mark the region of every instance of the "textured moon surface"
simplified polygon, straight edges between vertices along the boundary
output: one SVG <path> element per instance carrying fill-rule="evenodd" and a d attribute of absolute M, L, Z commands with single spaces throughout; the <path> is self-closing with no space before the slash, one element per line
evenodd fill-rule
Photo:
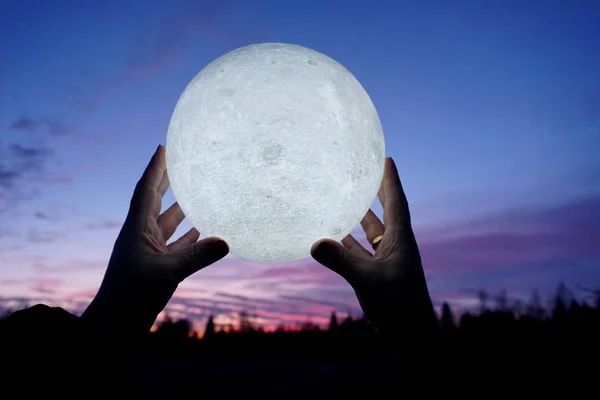
<path fill-rule="evenodd" d="M 214 60 L 198 73 L 184 90 L 175 107 L 168 129 L 166 148 L 168 174 L 173 192 L 185 215 L 203 235 L 220 237 L 229 244 L 232 255 L 247 259 L 272 262 L 297 260 L 309 257 L 312 244 L 322 238 L 342 239 L 354 229 L 373 203 L 382 179 L 385 156 L 384 136 L 379 116 L 368 94 L 355 77 L 344 66 L 322 53 L 297 45 L 277 43 L 260 43 L 236 49 Z"/>

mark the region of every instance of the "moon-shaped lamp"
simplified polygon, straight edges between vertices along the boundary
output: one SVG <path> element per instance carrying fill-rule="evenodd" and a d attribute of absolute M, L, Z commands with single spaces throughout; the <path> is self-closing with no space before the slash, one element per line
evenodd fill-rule
<path fill-rule="evenodd" d="M 193 78 L 179 98 L 169 123 L 166 146 L 167 167 L 172 190 L 185 215 L 202 234 L 221 237 L 229 244 L 231 254 L 246 259 L 266 261 L 293 261 L 309 257 L 312 244 L 322 238 L 341 239 L 354 229 L 371 206 L 381 182 L 385 158 L 385 146 L 382 127 L 376 110 L 368 94 L 350 71 L 323 53 L 297 45 L 277 43 L 260 43 L 236 49 L 212 61 Z"/>

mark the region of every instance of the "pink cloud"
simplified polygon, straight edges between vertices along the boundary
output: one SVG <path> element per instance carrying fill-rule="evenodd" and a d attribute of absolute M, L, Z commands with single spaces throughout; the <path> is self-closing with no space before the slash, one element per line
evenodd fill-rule
<path fill-rule="evenodd" d="M 77 271 L 96 270 L 101 270 L 106 268 L 106 262 L 102 261 L 95 261 L 80 259 L 74 259 L 63 261 L 54 262 L 47 259 L 37 259 L 32 263 L 32 267 L 39 273 L 68 273 Z"/>
<path fill-rule="evenodd" d="M 21 279 L 2 279 L 4 280 L 0 280 L 0 286 L 4 287 L 7 286 L 17 286 L 22 285 L 29 282 L 29 280 Z"/>
<path fill-rule="evenodd" d="M 52 295 L 57 294 L 62 286 L 62 281 L 58 279 L 46 279 L 35 282 L 31 287 L 31 290 L 35 293 L 43 295 Z"/>
<path fill-rule="evenodd" d="M 482 270 L 531 262 L 564 260 L 588 257 L 600 259 L 600 232 L 600 197 L 591 196 L 558 206 L 534 209 L 523 208 L 452 226 L 420 232 L 418 237 L 426 271 L 434 275 L 450 275 L 458 271 Z M 234 321 L 242 311 L 254 316 L 265 326 L 302 322 L 309 318 L 315 323 L 326 324 L 332 310 L 342 313 L 349 311 L 359 314 L 360 310 L 351 289 L 341 277 L 310 259 L 295 263 L 269 265 L 232 258 L 201 272 L 176 292 L 166 311 L 187 316 L 202 326 L 208 315 L 221 316 L 228 321 Z M 74 310 L 82 311 L 95 294 L 95 290 L 65 286 L 58 279 L 27 282 L 11 279 L 0 282 L 4 287 L 26 285 L 32 293 L 30 297 L 4 299 L 2 304 L 25 304 L 18 301 L 33 302 L 37 301 L 60 305 L 66 304 Z M 106 268 L 104 263 L 74 260 L 56 263 L 44 258 L 35 259 L 37 272 L 66 273 L 83 268 Z M 444 301 L 448 301 L 456 308 L 474 307 L 478 302 L 475 295 L 455 290 L 451 292 L 441 288 L 431 294 L 438 306 Z M 260 293 L 260 296 L 243 296 L 231 291 L 239 288 L 244 293 Z M 355 235 L 366 245 L 364 235 Z"/>
<path fill-rule="evenodd" d="M 93 299 L 97 292 L 97 289 L 87 289 L 83 290 L 78 290 L 68 293 L 64 298 L 68 301 L 76 301 L 89 302 Z"/>

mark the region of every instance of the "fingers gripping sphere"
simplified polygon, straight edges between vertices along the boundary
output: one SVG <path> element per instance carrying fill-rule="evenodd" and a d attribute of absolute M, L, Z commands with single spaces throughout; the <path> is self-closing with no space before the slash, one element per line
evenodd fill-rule
<path fill-rule="evenodd" d="M 265 43 L 239 48 L 212 61 L 187 85 L 174 110 L 167 134 L 167 168 L 173 192 L 184 213 L 197 229 L 207 235 L 221 237 L 228 243 L 232 254 L 243 258 L 267 261 L 291 261 L 309 257 L 311 245 L 322 237 L 339 240 L 351 232 L 368 210 L 376 195 L 382 178 L 385 155 L 383 131 L 377 112 L 368 94 L 354 76 L 338 62 L 314 50 L 291 44 Z"/>

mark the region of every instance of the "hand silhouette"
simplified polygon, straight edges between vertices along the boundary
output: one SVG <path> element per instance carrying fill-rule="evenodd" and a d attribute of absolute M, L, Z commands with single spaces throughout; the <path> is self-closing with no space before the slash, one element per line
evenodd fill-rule
<path fill-rule="evenodd" d="M 409 207 L 394 162 L 390 157 L 385 160 L 384 176 L 378 195 L 384 210 L 384 224 L 370 209 L 361 222 L 367 238 L 374 250 L 374 254 L 365 249 L 353 236 L 349 235 L 342 240 L 342 244 L 330 239 L 324 239 L 315 243 L 311 250 L 313 258 L 326 267 L 337 273 L 351 285 L 368 320 L 383 334 L 416 335 L 420 336 L 435 333 L 437 323 L 425 279 L 419 251 L 411 225 Z"/>
<path fill-rule="evenodd" d="M 220 238 L 208 238 L 198 241 L 199 232 L 193 228 L 177 240 L 167 246 L 167 242 L 185 216 L 177 202 L 160 215 L 161 200 L 169 185 L 166 167 L 164 147 L 159 146 L 134 191 L 127 217 L 115 244 L 103 282 L 96 296 L 82 317 L 89 322 L 107 329 L 128 333 L 141 333 L 149 331 L 158 315 L 163 309 L 180 283 L 190 275 L 226 256 L 229 250 L 228 245 Z"/>

